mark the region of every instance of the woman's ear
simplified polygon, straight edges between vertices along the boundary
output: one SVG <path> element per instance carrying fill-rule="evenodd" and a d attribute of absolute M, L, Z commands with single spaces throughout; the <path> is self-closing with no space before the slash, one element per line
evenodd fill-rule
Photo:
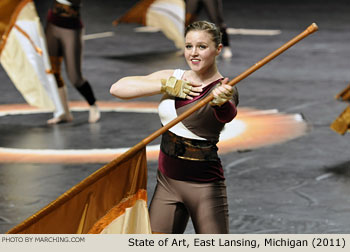
<path fill-rule="evenodd" d="M 220 43 L 217 48 L 217 55 L 219 55 L 221 53 L 223 46 L 224 45 Z"/>

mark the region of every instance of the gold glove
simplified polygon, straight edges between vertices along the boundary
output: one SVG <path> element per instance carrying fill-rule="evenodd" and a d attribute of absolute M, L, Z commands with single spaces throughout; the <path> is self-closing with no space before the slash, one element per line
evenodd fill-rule
<path fill-rule="evenodd" d="M 213 106 L 221 106 L 225 103 L 233 98 L 234 90 L 234 88 L 232 88 L 230 92 L 226 93 L 221 93 L 216 97 L 214 97 L 214 99 L 210 101 L 210 105 Z"/>
<path fill-rule="evenodd" d="M 161 79 L 161 85 L 162 83 L 161 90 L 162 93 L 166 93 L 172 96 L 183 98 L 187 98 L 185 97 L 191 92 L 192 86 L 187 82 L 186 81 L 177 79 L 173 76 L 172 76 L 167 79 Z"/>

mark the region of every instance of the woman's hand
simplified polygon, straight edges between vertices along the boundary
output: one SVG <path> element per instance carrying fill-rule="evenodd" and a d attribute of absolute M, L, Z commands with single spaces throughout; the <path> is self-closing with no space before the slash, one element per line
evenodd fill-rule
<path fill-rule="evenodd" d="M 191 85 L 191 91 L 187 94 L 186 99 L 189 99 L 190 100 L 197 96 L 199 96 L 203 91 L 202 84 L 198 84 L 190 82 L 187 83 L 190 85 Z"/>
<path fill-rule="evenodd" d="M 210 105 L 215 106 L 220 106 L 222 105 L 233 98 L 234 93 L 234 89 L 231 85 L 227 85 L 228 81 L 228 78 L 225 78 L 218 87 L 215 88 L 212 92 L 213 96 L 214 94 L 214 98 L 210 103 Z"/>
<path fill-rule="evenodd" d="M 181 98 L 185 98 L 190 100 L 199 95 L 202 91 L 201 84 L 197 84 L 189 82 L 185 80 L 176 79 L 173 75 L 167 79 L 161 79 L 161 84 L 162 82 L 161 88 L 161 92 L 169 94 L 169 95 Z"/>

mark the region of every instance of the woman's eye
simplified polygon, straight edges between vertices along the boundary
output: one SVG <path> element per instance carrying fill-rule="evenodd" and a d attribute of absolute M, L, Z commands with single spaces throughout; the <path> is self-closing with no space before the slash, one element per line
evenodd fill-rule
<path fill-rule="evenodd" d="M 193 47 L 190 45 L 186 45 L 185 48 L 187 49 L 191 49 Z"/>
<path fill-rule="evenodd" d="M 204 45 L 200 45 L 200 47 L 199 45 L 200 49 L 206 49 L 208 47 Z"/>

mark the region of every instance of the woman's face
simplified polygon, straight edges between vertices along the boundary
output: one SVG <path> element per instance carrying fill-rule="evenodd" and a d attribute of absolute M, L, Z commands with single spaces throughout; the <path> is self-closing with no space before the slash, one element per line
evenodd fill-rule
<path fill-rule="evenodd" d="M 221 43 L 217 48 L 211 34 L 205 31 L 194 30 L 189 32 L 188 32 L 185 38 L 185 53 L 184 51 L 185 58 L 188 64 L 193 71 L 198 72 L 206 71 L 212 67 L 216 67 L 215 58 L 220 52 L 222 47 Z"/>

